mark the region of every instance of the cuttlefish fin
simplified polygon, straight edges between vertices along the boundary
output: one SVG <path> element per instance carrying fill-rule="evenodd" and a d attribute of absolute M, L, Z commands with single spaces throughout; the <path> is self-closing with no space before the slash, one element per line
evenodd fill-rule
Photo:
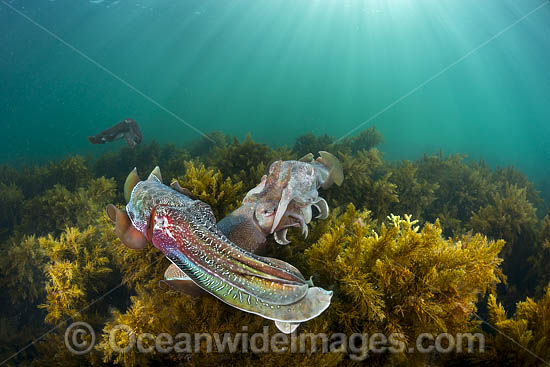
<path fill-rule="evenodd" d="M 145 236 L 133 226 L 126 212 L 117 208 L 113 204 L 109 204 L 106 208 L 106 213 L 110 220 L 115 223 L 115 232 L 116 234 L 124 245 L 132 249 L 141 249 L 145 247 L 148 242 Z"/>
<path fill-rule="evenodd" d="M 286 334 L 290 334 L 295 331 L 300 324 L 301 323 L 294 323 L 279 321 L 275 321 L 275 326 L 282 332 Z"/>
<path fill-rule="evenodd" d="M 208 294 L 198 286 L 180 269 L 176 265 L 172 264 L 165 270 L 164 276 L 165 280 L 161 280 L 160 283 L 168 286 L 171 288 L 194 297 L 202 296 Z"/>
<path fill-rule="evenodd" d="M 194 199 L 192 192 L 189 189 L 181 187 L 178 181 L 176 180 L 170 184 L 170 187 L 178 192 L 185 195 L 193 199 Z"/>
<path fill-rule="evenodd" d="M 162 177 L 161 172 L 159 166 L 156 166 L 152 171 L 148 177 L 148 179 L 158 179 L 162 184 Z"/>
<path fill-rule="evenodd" d="M 325 189 L 331 186 L 332 183 L 336 183 L 336 185 L 340 186 L 344 179 L 343 168 L 341 163 L 335 156 L 328 152 L 324 151 L 319 151 L 320 156 L 316 160 L 326 166 L 329 170 L 329 176 L 322 186 Z"/>
<path fill-rule="evenodd" d="M 308 163 L 313 161 L 314 159 L 314 155 L 312 153 L 308 153 L 297 161 L 304 162 Z"/>
<path fill-rule="evenodd" d="M 130 197 L 133 189 L 137 184 L 140 180 L 140 179 L 137 173 L 137 169 L 135 168 L 134 168 L 127 177 L 125 181 L 124 188 L 124 197 L 127 203 L 128 202 L 130 201 Z"/>

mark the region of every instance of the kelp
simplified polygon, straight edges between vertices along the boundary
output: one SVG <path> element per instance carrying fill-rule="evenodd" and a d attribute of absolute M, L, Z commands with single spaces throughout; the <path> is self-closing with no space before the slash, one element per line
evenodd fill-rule
<path fill-rule="evenodd" d="M 283 160 L 296 159 L 293 152 L 285 147 L 277 149 L 273 149 L 265 144 L 259 143 L 253 141 L 249 133 L 246 138 L 241 143 L 235 137 L 232 143 L 221 146 L 214 146 L 207 155 L 201 158 L 207 166 L 220 170 L 224 177 L 230 177 L 237 182 L 241 181 L 243 185 L 244 190 L 248 191 L 257 185 L 263 175 L 267 173 L 266 171 L 270 164 L 276 160 Z"/>
<path fill-rule="evenodd" d="M 432 221 L 438 218 L 442 218 L 441 222 L 447 235 L 453 235 L 460 234 L 462 228 L 468 221 L 473 211 L 488 204 L 491 193 L 495 192 L 496 186 L 491 182 L 484 168 L 463 162 L 467 156 L 457 154 L 446 157 L 442 154 L 427 156 L 417 162 L 419 179 L 438 185 L 434 193 L 436 198 L 425 209 L 426 219 Z"/>
<path fill-rule="evenodd" d="M 534 294 L 538 295 L 542 295 L 550 281 L 550 215 L 546 215 L 542 221 L 540 226 L 540 230 L 538 234 L 538 238 L 536 242 L 536 249 L 532 255 L 527 259 L 530 266 L 531 272 L 536 278 L 536 285 Z"/>
<path fill-rule="evenodd" d="M 46 191 L 43 195 L 37 196 L 25 203 L 24 207 L 25 213 L 22 218 L 21 231 L 25 233 L 45 234 L 50 233 L 58 234 L 68 226 L 74 226 L 82 229 L 92 224 L 97 216 L 97 212 L 103 212 L 105 205 L 113 200 L 115 195 L 115 184 L 113 180 L 103 178 L 93 179 L 86 183 L 85 187 L 79 187 L 71 192 L 65 185 L 57 184 L 52 188 Z"/>
<path fill-rule="evenodd" d="M 96 176 L 102 176 L 115 179 L 119 193 L 123 192 L 123 185 L 128 174 L 134 167 L 138 169 L 138 173 L 145 175 L 149 173 L 155 166 L 161 165 L 163 169 L 163 174 L 167 177 L 175 177 L 185 170 L 184 162 L 190 158 L 189 154 L 186 149 L 178 147 L 172 144 L 161 145 L 154 140 L 148 144 L 141 144 L 132 149 L 128 147 L 123 147 L 117 152 L 110 152 L 106 153 L 91 163 Z M 123 201 L 122 193 L 118 195 L 119 202 Z"/>
<path fill-rule="evenodd" d="M 423 220 L 428 216 L 426 210 L 436 199 L 436 192 L 440 184 L 429 182 L 423 178 L 419 177 L 418 168 L 413 162 L 407 161 L 401 161 L 391 165 L 391 175 L 388 179 L 396 186 L 396 194 L 399 200 L 398 202 L 391 206 L 391 212 L 396 214 L 403 215 L 407 213 L 412 213 L 413 217 Z"/>
<path fill-rule="evenodd" d="M 506 296 L 501 293 L 507 305 L 512 305 L 514 301 L 531 293 L 537 285 L 538 274 L 534 273 L 528 259 L 536 250 L 538 222 L 536 215 L 536 210 L 527 199 L 527 189 L 507 184 L 504 193 L 497 192 L 492 194 L 489 204 L 481 208 L 473 214 L 467 226 L 477 232 L 483 233 L 494 239 L 500 238 L 505 240 L 507 244 L 503 250 L 502 257 L 506 260 L 503 266 L 503 270 L 508 277 L 509 285 L 506 289 Z"/>
<path fill-rule="evenodd" d="M 358 212 L 351 203 L 344 214 L 332 220 L 330 231 L 304 253 L 310 269 L 318 283 L 336 292 L 331 306 L 321 318 L 329 321 L 331 330 L 341 330 L 348 333 L 358 332 L 371 334 L 376 332 L 404 334 L 406 346 L 413 342 L 418 334 L 424 332 L 458 332 L 468 327 L 478 299 L 488 291 L 493 290 L 502 277 L 498 267 L 502 260 L 497 256 L 503 245 L 504 241 L 490 241 L 481 235 L 466 235 L 457 240 L 445 240 L 441 237 L 442 231 L 438 222 L 425 224 L 422 229 L 409 217 L 389 216 L 389 222 L 377 229 L 368 211 Z M 411 359 L 410 363 L 423 358 L 418 355 L 391 357 Z"/>
<path fill-rule="evenodd" d="M 67 158 L 56 161 L 52 161 L 45 165 L 40 165 L 29 167 L 23 167 L 18 170 L 14 170 L 4 166 L 0 171 L 0 182 L 14 185 L 23 192 L 25 198 L 30 198 L 42 193 L 56 184 L 62 184 L 70 190 L 85 185 L 93 176 L 88 163 L 82 156 L 68 156 Z"/>
<path fill-rule="evenodd" d="M 270 149 L 266 144 L 258 143 L 253 141 L 249 133 L 242 143 L 235 138 L 231 143 L 224 146 L 215 146 L 211 151 L 204 159 L 206 165 L 218 169 L 226 177 L 234 176 L 244 171 L 244 174 L 261 163 L 266 164 L 271 159 Z"/>
<path fill-rule="evenodd" d="M 8 293 L 10 302 L 20 308 L 24 308 L 31 305 L 42 296 L 44 289 L 44 279 L 42 267 L 46 259 L 46 255 L 39 244 L 39 240 L 34 236 L 25 236 L 19 240 L 13 237 L 3 249 L 0 258 L 0 271 L 1 273 L 0 284 L 3 290 Z"/>
<path fill-rule="evenodd" d="M 345 137 L 343 139 L 336 141 L 335 138 L 325 134 L 318 136 L 312 133 L 308 133 L 297 137 L 294 145 L 292 149 L 299 158 L 309 153 L 316 153 L 321 150 L 344 154 L 353 155 L 361 151 L 368 151 L 375 148 L 383 142 L 383 135 L 376 129 L 375 125 L 359 132 L 359 134 Z"/>
<path fill-rule="evenodd" d="M 307 134 L 296 137 L 295 143 L 292 148 L 292 150 L 298 158 L 302 157 L 309 153 L 313 153 L 315 154 L 320 151 L 332 151 L 331 146 L 334 140 L 334 138 L 326 134 L 318 136 L 312 133 L 307 133 Z"/>
<path fill-rule="evenodd" d="M 21 215 L 24 198 L 22 190 L 13 183 L 8 184 L 0 183 L 0 242 L 6 239 L 11 235 L 21 219 Z"/>
<path fill-rule="evenodd" d="M 383 142 L 383 137 L 381 133 L 376 129 L 376 125 L 358 132 L 360 133 L 356 136 L 349 136 L 334 144 L 333 145 L 331 150 L 349 154 L 354 154 L 361 151 L 367 151 L 376 147 Z"/>
<path fill-rule="evenodd" d="M 517 303 L 515 312 L 512 317 L 507 316 L 504 307 L 499 303 L 494 295 L 490 295 L 488 300 L 489 322 L 492 327 L 486 334 L 486 352 L 471 356 L 472 364 L 481 365 L 516 366 L 543 366 L 550 360 L 550 338 L 548 334 L 550 327 L 550 285 L 543 296 L 536 301 L 528 297 L 523 301 Z"/>
<path fill-rule="evenodd" d="M 373 148 L 367 151 L 360 151 L 354 156 L 348 154 L 340 153 L 339 157 L 342 163 L 345 178 L 342 186 L 337 188 L 333 187 L 324 195 L 332 206 L 340 206 L 345 205 L 350 202 L 360 208 L 367 208 L 373 212 L 376 219 L 382 220 L 388 215 L 392 205 L 399 202 L 397 194 L 397 186 L 390 181 L 392 173 L 384 166 L 381 155 L 377 149 Z"/>
<path fill-rule="evenodd" d="M 47 280 L 46 287 L 47 298 L 45 302 L 39 306 L 47 311 L 45 322 L 54 324 L 65 318 L 69 317 L 75 320 L 83 320 L 83 310 L 90 311 L 85 308 L 90 301 L 98 297 L 109 285 L 113 285 L 113 279 L 109 276 L 112 271 L 112 266 L 105 243 L 112 237 L 111 233 L 103 232 L 97 227 L 90 227 L 83 231 L 73 227 L 68 227 L 57 239 L 50 235 L 39 239 L 40 246 L 46 254 L 48 261 L 45 270 Z"/>
<path fill-rule="evenodd" d="M 191 143 L 189 148 L 189 152 L 192 157 L 200 157 L 208 155 L 214 147 L 225 147 L 231 142 L 235 140 L 235 137 L 227 135 L 221 131 L 213 131 L 206 134 L 199 139 Z"/>
<path fill-rule="evenodd" d="M 98 334 L 97 346 L 91 353 L 78 357 L 64 348 L 64 325 L 7 363 L 43 365 L 223 365 L 355 365 L 349 353 L 208 353 L 202 344 L 200 353 L 139 353 L 135 348 L 124 354 L 115 353 L 108 343 L 109 332 L 120 323 L 128 325 L 137 333 L 226 332 L 239 333 L 246 325 L 249 336 L 269 326 L 268 337 L 278 332 L 270 321 L 236 310 L 211 297 L 192 298 L 167 288 L 161 281 L 169 261 L 151 245 L 138 252 L 122 246 L 104 212 L 105 203 L 112 202 L 123 208 L 122 183 L 134 165 L 144 177 L 156 165 L 160 165 L 166 182 L 175 177 L 191 195 L 210 204 L 219 220 L 238 205 L 245 192 L 256 185 L 274 159 L 296 159 L 306 153 L 327 150 L 338 156 L 344 167 L 344 184 L 321 192 L 332 208 L 328 220 L 313 221 L 306 240 L 296 228 L 288 231 L 289 246 L 279 246 L 269 239 L 266 255 L 288 261 L 323 288 L 335 291 L 331 305 L 321 316 L 299 326 L 298 333 L 403 333 L 406 346 L 413 346 L 418 332 L 481 332 L 473 312 L 485 316 L 485 306 L 476 302 L 489 291 L 510 311 L 518 300 L 513 318 L 493 317 L 500 306 L 489 297 L 490 322 L 531 350 L 550 349 L 540 335 L 548 326 L 546 319 L 550 255 L 550 216 L 540 220 L 535 211 L 545 207 L 537 190 L 521 172 L 509 167 L 492 170 L 482 162 L 468 162 L 462 155 L 429 155 L 415 162 L 405 161 L 389 164 L 375 147 L 382 141 L 375 127 L 334 144 L 333 137 L 306 135 L 296 140 L 292 151 L 284 147 L 275 149 L 247 138 L 241 142 L 218 131 L 208 134 L 217 144 L 203 138 L 187 149 L 155 142 L 106 154 L 96 160 L 71 157 L 39 167 L 19 169 L 0 167 L 0 211 L 0 233 L 6 233 L 0 245 L 0 283 L 5 291 L 0 296 L 0 305 L 4 311 L 0 321 L 0 335 L 11 335 L 1 340 L 0 351 L 2 361 L 59 322 L 81 320 L 91 323 Z M 369 354 L 366 361 L 372 365 L 396 365 L 468 363 L 475 365 L 503 364 L 507 358 L 528 366 L 537 362 L 498 335 L 484 327 L 489 353 L 445 358 L 414 353 Z M 125 343 L 123 332 L 116 343 Z M 524 297 L 537 294 L 539 301 Z M 507 274 L 507 289 L 501 285 Z"/>
<path fill-rule="evenodd" d="M 222 173 L 218 170 L 208 169 L 202 164 L 195 165 L 192 161 L 185 162 L 185 175 L 181 178 L 177 180 L 180 186 L 189 190 L 193 198 L 205 202 L 211 206 L 216 218 L 221 219 L 239 206 L 241 200 L 244 195 L 242 188 L 242 182 L 233 183 L 231 177 L 223 178 Z"/>
<path fill-rule="evenodd" d="M 535 232 L 537 223 L 536 210 L 532 203 L 527 200 L 527 190 L 514 185 L 506 184 L 504 194 L 498 192 L 492 193 L 488 205 L 481 208 L 473 213 L 467 226 L 477 232 L 483 233 L 494 238 L 502 238 L 507 242 L 512 244 L 516 242 L 521 234 L 527 232 Z"/>

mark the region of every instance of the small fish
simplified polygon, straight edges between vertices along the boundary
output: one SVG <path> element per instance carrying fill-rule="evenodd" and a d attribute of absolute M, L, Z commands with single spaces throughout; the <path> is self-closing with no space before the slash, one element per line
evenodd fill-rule
<path fill-rule="evenodd" d="M 136 121 L 130 118 L 126 118 L 126 119 L 107 129 L 98 134 L 93 136 L 89 136 L 88 139 L 92 144 L 102 144 L 125 138 L 127 143 L 130 148 L 134 148 L 138 144 L 142 143 L 142 135 L 138 125 Z"/>

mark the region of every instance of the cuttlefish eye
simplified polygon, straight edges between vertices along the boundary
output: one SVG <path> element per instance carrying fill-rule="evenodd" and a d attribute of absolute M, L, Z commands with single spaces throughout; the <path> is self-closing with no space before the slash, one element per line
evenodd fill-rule
<path fill-rule="evenodd" d="M 275 210 L 274 208 L 272 209 L 264 209 L 262 214 L 265 216 L 271 216 L 275 214 Z"/>

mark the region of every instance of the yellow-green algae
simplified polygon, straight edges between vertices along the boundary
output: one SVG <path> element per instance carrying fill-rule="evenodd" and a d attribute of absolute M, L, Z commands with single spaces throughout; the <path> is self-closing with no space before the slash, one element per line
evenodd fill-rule
<path fill-rule="evenodd" d="M 250 335 L 268 325 L 262 318 L 235 310 L 210 297 L 192 298 L 159 285 L 168 263 L 152 245 L 142 251 L 132 251 L 121 245 L 103 212 L 103 205 L 114 198 L 122 205 L 121 185 L 129 170 L 135 166 L 143 173 L 159 163 L 165 176 L 176 179 L 195 196 L 212 205 L 219 220 L 236 207 L 246 190 L 256 185 L 273 159 L 297 159 L 304 148 L 331 144 L 331 151 L 343 161 L 346 178 L 342 187 L 329 189 L 325 195 L 332 209 L 330 219 L 313 223 L 308 240 L 291 231 L 288 237 L 294 243 L 283 248 L 270 241 L 268 255 L 288 261 L 313 277 L 316 284 L 335 292 L 332 306 L 320 317 L 299 327 L 299 332 L 402 332 L 410 344 L 419 332 L 454 332 L 481 331 L 473 313 L 478 313 L 522 345 L 548 359 L 549 343 L 543 332 L 549 328 L 548 260 L 550 256 L 550 219 L 537 216 L 542 207 L 541 197 L 524 175 L 512 168 L 492 170 L 482 163 L 470 163 L 461 155 L 436 155 L 389 165 L 375 147 L 381 140 L 375 128 L 335 145 L 332 138 L 309 136 L 299 138 L 292 151 L 284 147 L 276 151 L 249 138 L 241 143 L 218 132 L 213 135 L 220 144 L 213 146 L 201 141 L 189 150 L 155 143 L 106 155 L 92 162 L 75 156 L 43 166 L 16 170 L 7 166 L 0 169 L 0 198 L 2 205 L 0 268 L 2 288 L 0 326 L 2 361 L 60 322 L 67 322 L 7 362 L 7 365 L 102 365 L 202 365 L 338 365 L 359 364 L 344 353 L 282 354 L 200 353 L 196 354 L 116 353 L 108 346 L 108 332 L 120 322 L 131 326 L 136 333 L 240 332 L 245 324 Z M 513 365 L 536 365 L 537 359 L 493 330 L 483 328 L 489 352 L 482 355 L 453 355 L 434 359 L 433 355 L 409 354 L 369 354 L 366 362 L 373 365 L 454 365 L 494 365 L 513 360 Z M 65 326 L 74 319 L 90 322 L 98 334 L 98 345 L 89 355 L 77 356 L 67 351 L 62 340 Z M 502 310 L 518 302 L 514 316 L 507 319 Z M 487 312 L 477 303 L 485 293 L 490 292 Z M 514 269 L 515 263 L 532 267 L 528 275 Z M 495 293 L 504 305 L 496 305 Z M 507 277 L 507 285 L 496 285 Z M 105 292 L 115 289 L 107 297 L 101 298 Z M 115 179 L 96 178 L 104 175 Z"/>

